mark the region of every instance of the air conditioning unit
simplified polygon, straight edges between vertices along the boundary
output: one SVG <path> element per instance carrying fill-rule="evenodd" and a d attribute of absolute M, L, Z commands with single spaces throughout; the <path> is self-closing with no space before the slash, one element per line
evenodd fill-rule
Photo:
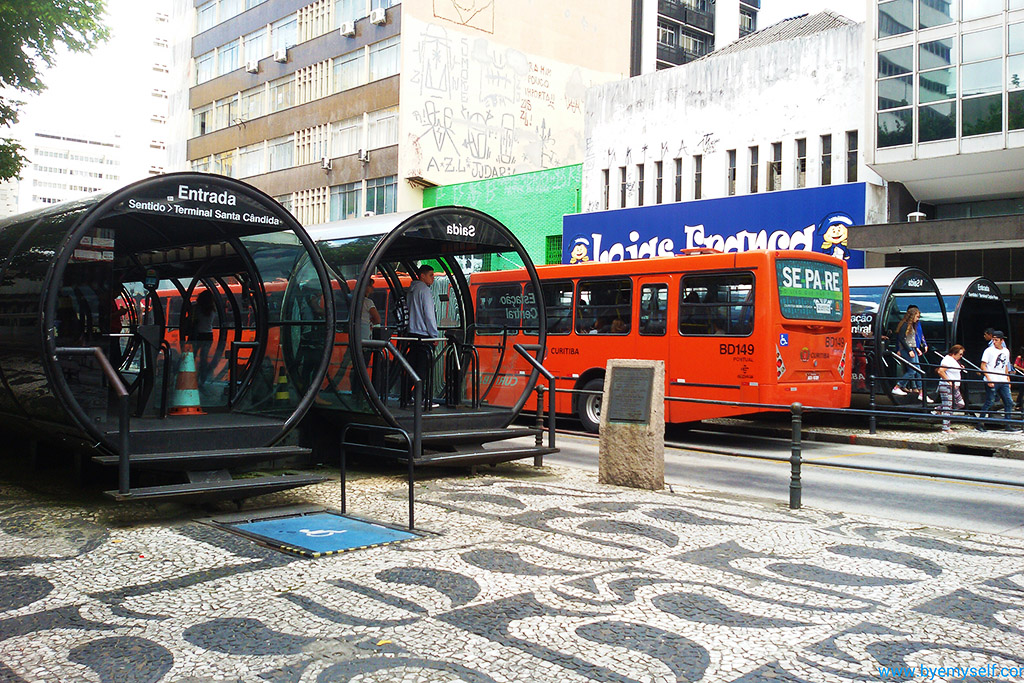
<path fill-rule="evenodd" d="M 369 151 L 361 148 L 358 152 L 358 159 L 360 162 L 367 163 L 369 162 Z"/>
<path fill-rule="evenodd" d="M 332 161 L 330 157 L 324 156 L 321 160 L 321 168 L 326 171 L 332 170 Z"/>
<path fill-rule="evenodd" d="M 355 36 L 356 31 L 354 22 L 343 22 L 340 26 L 340 34 L 345 37 L 350 37 Z"/>
<path fill-rule="evenodd" d="M 371 23 L 379 25 L 382 25 L 386 23 L 386 10 L 383 8 L 375 8 L 377 9 L 372 9 L 369 16 Z"/>
<path fill-rule="evenodd" d="M 258 60 L 248 60 L 246 63 L 246 71 L 253 74 L 258 73 L 259 67 Z"/>
<path fill-rule="evenodd" d="M 274 61 L 281 63 L 287 62 L 287 48 L 280 48 L 274 51 Z"/>

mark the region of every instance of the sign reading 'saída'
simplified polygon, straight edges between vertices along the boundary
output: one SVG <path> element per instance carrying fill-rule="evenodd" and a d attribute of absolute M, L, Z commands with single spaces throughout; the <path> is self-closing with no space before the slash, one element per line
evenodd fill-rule
<path fill-rule="evenodd" d="M 849 267 L 863 267 L 863 253 L 848 248 L 849 227 L 864 223 L 866 187 L 863 183 L 849 184 L 588 213 L 566 215 L 563 220 L 563 263 L 584 263 L 592 261 L 612 261 L 675 255 L 690 249 L 707 248 L 730 252 L 764 249 L 790 249 L 824 253 L 847 261 Z"/>

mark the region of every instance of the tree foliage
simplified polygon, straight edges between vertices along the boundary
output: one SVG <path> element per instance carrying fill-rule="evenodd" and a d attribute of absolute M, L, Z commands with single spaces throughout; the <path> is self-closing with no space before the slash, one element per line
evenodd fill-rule
<path fill-rule="evenodd" d="M 108 29 L 101 22 L 106 0 L 0 0 L 0 127 L 6 127 L 18 121 L 18 107 L 23 103 L 7 98 L 11 92 L 36 93 L 46 88 L 39 75 L 42 69 L 53 66 L 61 45 L 71 52 L 85 52 L 109 38 Z M 16 176 L 24 162 L 21 145 L 9 138 L 0 137 L 0 181 Z"/>

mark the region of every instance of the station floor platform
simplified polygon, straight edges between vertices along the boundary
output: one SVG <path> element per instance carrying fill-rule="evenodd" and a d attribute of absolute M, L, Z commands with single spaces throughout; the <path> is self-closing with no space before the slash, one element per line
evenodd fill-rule
<path fill-rule="evenodd" d="M 774 504 L 690 488 L 644 491 L 598 484 L 595 475 L 583 471 L 508 462 L 475 476 L 455 471 L 423 472 L 416 486 L 418 539 L 311 559 L 273 549 L 208 523 L 208 516 L 237 512 L 149 504 L 116 505 L 53 478 L 0 476 L 0 680 L 5 682 L 78 681 L 168 682 L 445 681 L 649 681 L 790 681 L 938 680 L 941 666 L 947 679 L 1019 680 L 1024 671 L 1024 631 L 1018 626 L 1024 588 L 1024 540 Z M 400 526 L 406 522 L 406 491 L 402 475 L 380 470 L 351 477 L 348 496 L 350 513 Z M 241 512 L 292 506 L 338 508 L 337 471 L 333 481 L 249 501 Z"/>

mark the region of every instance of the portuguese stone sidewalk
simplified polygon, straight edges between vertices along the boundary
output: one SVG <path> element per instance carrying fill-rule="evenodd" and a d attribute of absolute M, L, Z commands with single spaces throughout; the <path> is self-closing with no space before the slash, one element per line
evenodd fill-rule
<path fill-rule="evenodd" d="M 600 485 L 588 473 L 510 463 L 474 477 L 449 472 L 423 479 L 417 486 L 417 521 L 428 533 L 416 540 L 312 560 L 287 555 L 202 523 L 209 513 L 177 507 L 118 506 L 46 483 L 0 483 L 0 681 L 195 682 L 490 681 L 809 681 L 925 680 L 939 667 L 985 667 L 986 677 L 948 673 L 929 680 L 1024 680 L 1024 541 L 774 505 L 695 490 L 645 492 Z M 360 477 L 349 488 L 352 512 L 400 524 L 406 517 L 402 478 L 377 474 Z M 337 482 L 252 501 L 249 506 L 296 504 L 338 506 Z"/>

